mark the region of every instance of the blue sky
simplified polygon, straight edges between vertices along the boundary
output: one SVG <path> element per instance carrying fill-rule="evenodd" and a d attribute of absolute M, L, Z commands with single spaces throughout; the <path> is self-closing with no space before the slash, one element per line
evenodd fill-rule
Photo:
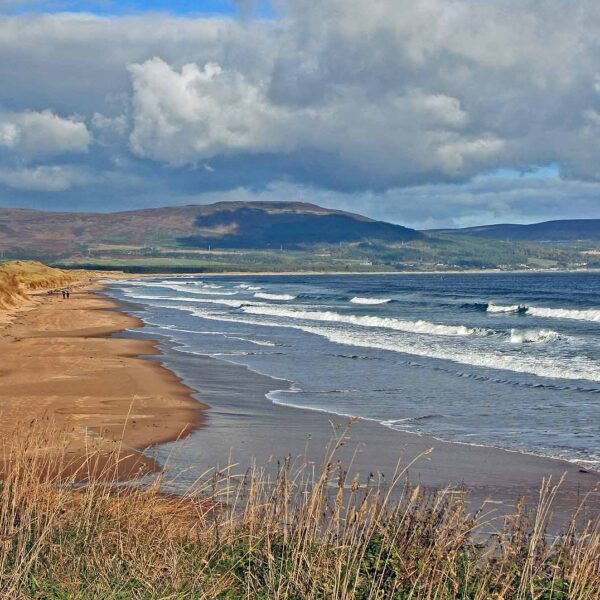
<path fill-rule="evenodd" d="M 53 13 L 65 11 L 72 12 L 89 12 L 100 15 L 122 15 L 156 11 L 165 12 L 178 15 L 232 15 L 239 14 L 241 6 L 252 7 L 254 14 L 264 17 L 273 15 L 269 3 L 261 1 L 240 3 L 229 0 L 155 0 L 133 1 L 97 0 L 83 0 L 73 1 L 65 0 L 29 1 L 9 0 L 4 8 L 0 2 L 0 8 L 6 14 L 11 14 L 15 15 L 31 13 Z"/>
<path fill-rule="evenodd" d="M 472 225 L 493 222 L 533 222 L 557 218 L 600 218 L 600 17 L 596 0 L 581 0 L 567 10 L 563 0 L 453 0 L 278 0 L 273 3 L 249 0 L 150 0 L 143 2 L 103 0 L 0 0 L 0 205 L 60 210 L 106 211 L 229 200 L 304 200 L 421 228 Z"/>

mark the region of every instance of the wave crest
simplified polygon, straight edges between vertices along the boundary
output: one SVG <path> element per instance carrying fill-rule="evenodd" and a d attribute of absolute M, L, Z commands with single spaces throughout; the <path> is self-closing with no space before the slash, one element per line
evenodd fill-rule
<path fill-rule="evenodd" d="M 359 296 L 351 298 L 350 302 L 355 304 L 370 305 L 376 305 L 385 304 L 391 302 L 391 298 L 380 298 L 358 297 Z"/>
<path fill-rule="evenodd" d="M 511 329 L 510 338 L 510 342 L 515 344 L 532 343 L 546 343 L 554 341 L 560 338 L 560 336 L 558 332 L 548 329 L 519 330 L 515 329 Z"/>
<path fill-rule="evenodd" d="M 533 316 L 549 318 L 568 319 L 600 322 L 600 309 L 567 309 L 555 308 L 533 307 L 527 307 L 526 314 Z"/>
<path fill-rule="evenodd" d="M 254 294 L 254 297 L 262 299 L 272 300 L 285 301 L 294 300 L 297 296 L 286 294 L 275 294 L 260 292 Z"/>
<path fill-rule="evenodd" d="M 415 321 L 406 321 L 394 318 L 388 318 L 369 316 L 346 315 L 330 311 L 310 311 L 264 306 L 246 306 L 241 308 L 247 314 L 268 315 L 296 319 L 314 321 L 323 321 L 333 323 L 344 323 L 366 327 L 375 327 L 422 334 L 454 336 L 465 336 L 489 333 L 489 331 L 478 328 L 473 328 L 461 325 L 446 325 L 433 323 L 421 320 Z"/>
<path fill-rule="evenodd" d="M 526 311 L 528 307 L 517 304 L 518 305 L 496 305 L 491 303 L 487 305 L 486 311 L 490 313 L 517 313 Z"/>

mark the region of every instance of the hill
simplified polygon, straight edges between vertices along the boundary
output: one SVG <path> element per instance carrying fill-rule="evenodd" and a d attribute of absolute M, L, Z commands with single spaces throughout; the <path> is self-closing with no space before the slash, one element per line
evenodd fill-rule
<path fill-rule="evenodd" d="M 576 219 L 572 220 L 556 220 L 527 225 L 513 224 L 499 224 L 456 229 L 445 229 L 431 230 L 429 233 L 475 237 L 513 241 L 556 241 L 560 242 L 567 241 L 600 241 L 600 219 Z"/>
<path fill-rule="evenodd" d="M 48 212 L 18 209 L 0 209 L 0 249 L 5 255 L 39 257 L 63 257 L 87 251 L 90 245 L 154 246 L 188 248 L 211 248 L 298 249 L 308 245 L 371 241 L 391 243 L 419 239 L 423 235 L 412 229 L 375 220 L 359 215 L 342 211 L 326 209 L 312 204 L 295 202 L 223 202 L 210 205 L 181 206 L 112 213 L 80 213 Z"/>
<path fill-rule="evenodd" d="M 0 209 L 0 257 L 43 260 L 57 266 L 136 272 L 335 271 L 459 270 L 473 268 L 568 268 L 599 267 L 600 261 L 598 222 L 591 220 L 553 222 L 534 225 L 496 225 L 463 229 L 421 232 L 398 225 L 371 219 L 361 215 L 299 202 L 224 202 L 208 205 L 179 206 L 112 213 L 81 213 L 51 212 L 17 209 Z M 585 236 L 586 242 L 576 241 Z"/>

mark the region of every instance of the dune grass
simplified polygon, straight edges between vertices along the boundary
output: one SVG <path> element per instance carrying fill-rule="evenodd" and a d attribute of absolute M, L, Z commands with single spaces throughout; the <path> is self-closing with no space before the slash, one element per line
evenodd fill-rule
<path fill-rule="evenodd" d="M 15 306 L 25 300 L 25 292 L 21 288 L 17 279 L 13 274 L 2 270 L 2 265 L 0 265 L 0 310 L 7 309 Z"/>
<path fill-rule="evenodd" d="M 32 261 L 12 260 L 0 264 L 0 272 L 15 278 L 18 284 L 23 288 L 30 290 L 36 290 L 69 285 L 84 278 L 89 278 L 89 273 L 79 270 L 66 270 L 50 267 L 40 262 Z"/>
<path fill-rule="evenodd" d="M 68 286 L 81 281 L 90 279 L 90 275 L 84 271 L 76 270 L 71 271 L 53 268 L 36 261 L 8 261 L 0 264 L 0 310 L 14 307 L 22 303 L 26 298 L 27 292 Z"/>
<path fill-rule="evenodd" d="M 181 494 L 164 493 L 168 472 L 159 473 L 152 482 L 133 481 L 124 486 L 110 480 L 116 471 L 118 448 L 111 460 L 96 463 L 92 438 L 88 461 L 79 475 L 62 475 L 69 463 L 66 453 L 46 451 L 63 447 L 61 434 L 47 427 L 33 426 L 28 433 L 5 441 L 5 473 L 0 486 L 0 592 L 2 598 L 85 599 L 319 599 L 500 598 L 593 600 L 600 597 L 600 531 L 598 522 L 574 523 L 561 535 L 549 537 L 546 530 L 556 485 L 548 481 L 542 488 L 537 509 L 529 516 L 521 509 L 505 521 L 498 536 L 483 536 L 493 518 L 490 514 L 468 515 L 461 495 L 427 492 L 404 483 L 404 471 L 399 468 L 394 481 L 398 493 L 392 494 L 372 478 L 350 480 L 334 455 L 344 436 L 335 439 L 322 466 L 286 460 L 270 469 L 256 467 L 237 475 L 234 468 L 208 472 Z"/>

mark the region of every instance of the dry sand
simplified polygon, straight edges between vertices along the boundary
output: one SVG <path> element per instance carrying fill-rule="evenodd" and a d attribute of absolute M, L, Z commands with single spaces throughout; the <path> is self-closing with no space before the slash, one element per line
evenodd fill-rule
<path fill-rule="evenodd" d="M 170 371 L 139 356 L 158 354 L 153 341 L 108 337 L 125 329 L 139 327 L 141 322 L 116 310 L 116 304 L 92 293 L 99 285 L 80 289 L 73 289 L 70 299 L 64 300 L 61 294 L 38 294 L 17 310 L 3 315 L 0 324 L 0 435 L 4 443 L 4 452 L 9 451 L 13 433 L 26 431 L 28 423 L 46 419 L 56 428 L 69 433 L 68 459 L 74 469 L 82 464 L 91 442 L 101 457 L 113 451 L 122 438 L 120 476 L 125 477 L 138 469 L 151 470 L 157 466 L 137 450 L 185 435 L 202 423 L 203 405 L 192 399 L 188 388 Z"/>
<path fill-rule="evenodd" d="M 168 351 L 161 357 L 154 341 L 111 336 L 116 333 L 142 326 L 142 321 L 119 312 L 117 303 L 93 293 L 101 288 L 100 284 L 74 291 L 69 301 L 59 296 L 37 295 L 17 311 L 2 316 L 5 324 L 0 323 L 0 434 L 6 446 L 14 432 L 25 433 L 30 422 L 46 418 L 71 436 L 68 451 L 76 467 L 83 462 L 90 439 L 107 455 L 123 437 L 120 477 L 124 479 L 140 469 L 153 470 L 158 464 L 138 450 L 186 436 L 207 421 L 207 425 L 176 446 L 180 447 L 169 459 L 173 466 L 188 470 L 193 463 L 201 471 L 234 458 L 243 469 L 255 458 L 260 465 L 275 457 L 307 455 L 310 461 L 318 464 L 332 435 L 332 424 L 343 427 L 345 420 L 321 413 L 274 405 L 264 395 L 279 384 L 243 367 L 208 358 Z M 363 475 L 370 472 L 392 474 L 400 458 L 404 464 L 430 448 L 434 451 L 410 467 L 411 480 L 436 488 L 450 484 L 464 484 L 479 506 L 488 498 L 509 510 L 522 495 L 534 501 L 542 479 L 550 475 L 555 481 L 567 475 L 555 507 L 565 516 L 588 494 L 587 515 L 600 513 L 599 473 L 583 473 L 572 463 L 494 449 L 442 442 L 432 438 L 388 430 L 379 424 L 362 421 L 355 425 L 340 457 Z M 210 406 L 209 410 L 191 397 L 192 390 L 170 369 L 182 375 Z M 156 453 L 160 460 L 174 451 L 169 443 Z"/>

